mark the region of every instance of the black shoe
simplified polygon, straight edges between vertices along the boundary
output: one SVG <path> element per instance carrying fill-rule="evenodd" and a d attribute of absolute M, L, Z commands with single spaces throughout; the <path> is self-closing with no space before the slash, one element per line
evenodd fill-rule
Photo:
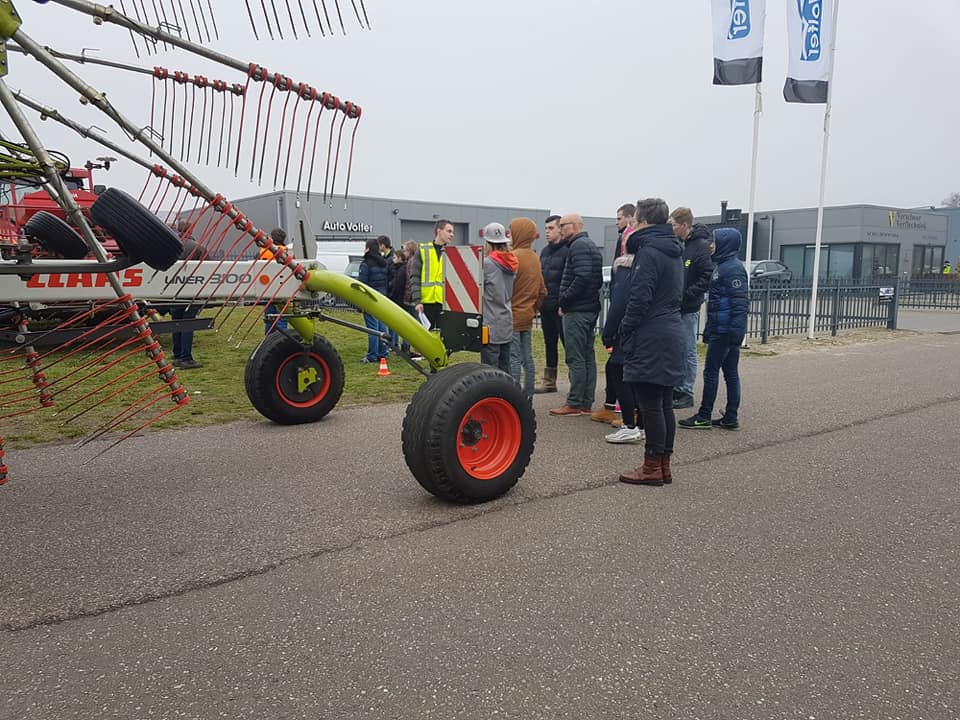
<path fill-rule="evenodd" d="M 727 421 L 721 418 L 710 421 L 712 426 L 734 431 L 739 429 L 739 422 L 735 420 L 736 421 Z"/>
<path fill-rule="evenodd" d="M 693 395 L 684 393 L 674 394 L 673 405 L 673 409 L 679 409 L 690 408 L 694 406 L 694 400 Z"/>
<path fill-rule="evenodd" d="M 712 429 L 712 424 L 709 419 L 702 419 L 697 414 L 691 417 L 677 422 L 678 426 L 687 429 Z"/>

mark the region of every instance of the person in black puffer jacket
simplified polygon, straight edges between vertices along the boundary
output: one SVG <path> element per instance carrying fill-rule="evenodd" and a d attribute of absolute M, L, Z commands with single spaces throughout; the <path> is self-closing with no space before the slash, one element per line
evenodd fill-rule
<path fill-rule="evenodd" d="M 657 197 L 637 202 L 637 224 L 634 233 L 639 241 L 639 248 L 634 259 L 629 300 L 620 327 L 620 335 L 624 356 L 623 381 L 632 388 L 642 415 L 646 441 L 643 467 L 620 474 L 620 481 L 625 483 L 661 485 L 672 481 L 670 462 L 674 447 L 676 425 L 673 410 L 673 387 L 682 380 L 685 336 L 680 316 L 680 307 L 683 288 L 683 269 L 681 245 L 667 221 L 669 213 L 666 203 Z"/>
<path fill-rule="evenodd" d="M 574 213 L 561 217 L 560 227 L 563 237 L 569 241 L 568 253 L 561 280 L 559 294 L 559 312 L 562 318 L 570 387 L 565 406 L 549 410 L 553 416 L 574 416 L 582 414 L 592 414 L 595 397 L 597 376 L 595 346 L 597 318 L 600 310 L 600 290 L 602 286 L 602 253 L 584 230 L 582 217 Z"/>
<path fill-rule="evenodd" d="M 547 291 L 547 295 L 540 309 L 541 324 L 545 345 L 545 357 L 546 365 L 542 382 L 535 387 L 535 394 L 557 392 L 556 382 L 558 363 L 558 343 L 564 343 L 562 323 L 559 313 L 559 292 L 564 268 L 569 248 L 569 242 L 562 239 L 559 224 L 561 218 L 557 215 L 551 215 L 546 219 L 545 230 L 547 245 L 542 249 L 540 258 L 542 274 Z"/>
<path fill-rule="evenodd" d="M 709 428 L 716 425 L 725 429 L 735 430 L 739 428 L 738 414 L 741 396 L 741 390 L 738 366 L 741 345 L 746 332 L 749 307 L 748 283 L 746 270 L 738 255 L 742 240 L 741 232 L 732 228 L 719 228 L 713 232 L 714 245 L 713 258 L 716 266 L 710 282 L 706 324 L 702 338 L 708 346 L 704 369 L 703 397 L 697 414 L 679 422 L 682 428 Z M 719 374 L 722 368 L 727 391 L 727 404 L 722 418 L 714 422 L 711 418 L 718 388 Z"/>
<path fill-rule="evenodd" d="M 712 239 L 710 231 L 704 224 L 694 224 L 693 212 L 688 208 L 680 207 L 673 210 L 670 219 L 675 235 L 683 242 L 684 280 L 684 291 L 681 303 L 681 316 L 687 336 L 685 375 L 683 380 L 674 392 L 674 409 L 693 407 L 694 401 L 693 393 L 698 370 L 697 339 L 699 328 L 699 312 L 708 289 L 713 269 L 710 247 Z"/>
<path fill-rule="evenodd" d="M 387 262 L 381 254 L 377 240 L 372 238 L 366 241 L 365 248 L 365 253 L 359 269 L 359 280 L 384 296 L 388 296 L 388 275 Z M 387 357 L 387 345 L 381 337 L 368 334 L 368 352 L 360 362 L 373 363 Z M 364 312 L 363 316 L 366 328 L 378 332 L 388 332 L 387 326 L 370 314 Z"/>

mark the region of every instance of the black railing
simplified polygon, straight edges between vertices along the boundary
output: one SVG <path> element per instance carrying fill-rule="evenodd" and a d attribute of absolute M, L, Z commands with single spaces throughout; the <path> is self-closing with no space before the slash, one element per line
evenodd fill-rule
<path fill-rule="evenodd" d="M 834 336 L 841 330 L 869 327 L 895 328 L 897 307 L 894 286 L 856 286 L 837 284 L 818 287 L 816 313 L 814 333 L 830 332 Z M 748 318 L 748 337 L 760 339 L 763 344 L 772 336 L 805 334 L 808 330 L 812 287 L 764 287 L 750 290 L 750 308 Z"/>
<path fill-rule="evenodd" d="M 901 282 L 898 288 L 899 305 L 904 308 L 929 309 L 945 309 L 956 310 L 960 309 L 960 276 L 946 276 L 942 278 L 928 279 L 912 279 Z"/>

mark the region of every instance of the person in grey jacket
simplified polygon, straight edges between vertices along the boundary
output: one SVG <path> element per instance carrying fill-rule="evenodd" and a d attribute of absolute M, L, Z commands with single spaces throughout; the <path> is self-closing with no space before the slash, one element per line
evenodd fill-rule
<path fill-rule="evenodd" d="M 509 239 L 505 227 L 499 223 L 490 223 L 484 229 L 485 244 L 483 266 L 484 270 L 483 291 L 483 322 L 488 330 L 488 342 L 481 348 L 481 362 L 498 368 L 509 374 L 511 370 L 510 362 L 513 331 L 512 297 L 515 277 L 518 265 L 517 259 L 508 248 Z"/>

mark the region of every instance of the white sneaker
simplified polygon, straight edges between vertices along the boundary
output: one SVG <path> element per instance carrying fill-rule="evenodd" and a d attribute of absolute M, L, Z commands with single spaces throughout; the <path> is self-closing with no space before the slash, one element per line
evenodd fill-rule
<path fill-rule="evenodd" d="M 623 444 L 636 443 L 644 439 L 644 431 L 638 428 L 630 428 L 624 425 L 617 430 L 605 436 L 605 440 L 610 443 L 619 444 Z"/>

